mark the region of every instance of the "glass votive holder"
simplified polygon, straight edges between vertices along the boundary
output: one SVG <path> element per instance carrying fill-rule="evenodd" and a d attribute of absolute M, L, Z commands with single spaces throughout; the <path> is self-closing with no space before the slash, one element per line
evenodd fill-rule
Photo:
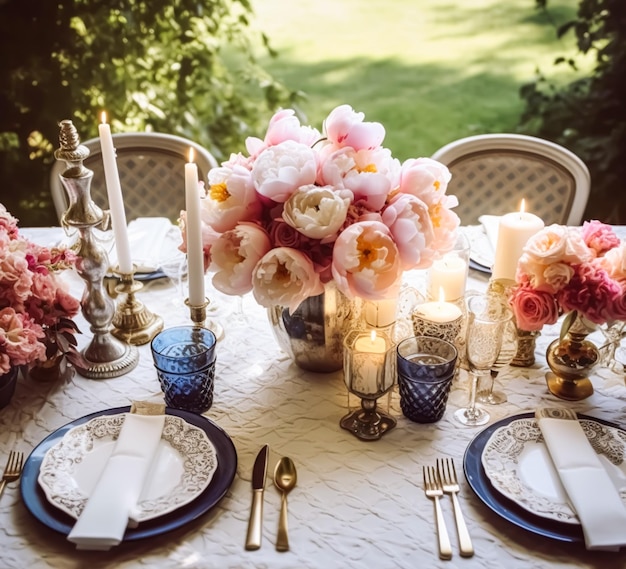
<path fill-rule="evenodd" d="M 430 300 L 438 300 L 458 303 L 464 297 L 469 273 L 470 247 L 468 239 L 462 232 L 458 232 L 456 241 L 452 249 L 434 260 L 428 271 L 427 286 L 427 295 Z"/>
<path fill-rule="evenodd" d="M 464 313 L 456 304 L 448 302 L 433 301 L 420 304 L 414 307 L 412 314 L 413 330 L 415 336 L 427 336 L 441 339 L 456 345 L 462 335 L 464 319 Z"/>
<path fill-rule="evenodd" d="M 395 383 L 395 367 L 392 355 L 393 344 L 388 335 L 379 330 L 353 330 L 344 339 L 344 378 L 348 391 L 361 399 L 361 407 L 341 418 L 340 425 L 362 440 L 376 440 L 397 424 L 395 419 L 377 407 L 377 400 L 391 390 Z"/>
<path fill-rule="evenodd" d="M 151 352 L 159 381 L 167 406 L 192 412 L 203 413 L 211 407 L 213 400 L 215 369 L 216 358 L 215 353 L 216 336 L 209 329 L 199 326 L 179 326 L 166 329 L 155 336 L 151 343 Z"/>
<path fill-rule="evenodd" d="M 453 344 L 442 339 L 426 336 L 417 336 L 406 339 L 399 343 L 396 349 L 396 359 L 397 375 L 400 399 L 400 405 L 403 415 L 412 421 L 420 423 L 430 423 L 438 421 L 442 418 L 445 411 L 450 390 L 455 371 L 458 354 L 457 350 Z"/>

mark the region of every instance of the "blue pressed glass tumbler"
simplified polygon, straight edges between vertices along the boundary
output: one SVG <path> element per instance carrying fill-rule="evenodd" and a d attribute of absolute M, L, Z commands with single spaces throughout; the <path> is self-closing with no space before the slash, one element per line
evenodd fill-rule
<path fill-rule="evenodd" d="M 158 378 L 165 397 L 166 404 L 171 407 L 198 413 L 206 412 L 211 406 L 213 399 L 215 368 L 215 354 L 216 336 L 208 329 L 197 326 L 179 326 L 166 329 L 155 336 L 151 343 L 151 351 Z"/>

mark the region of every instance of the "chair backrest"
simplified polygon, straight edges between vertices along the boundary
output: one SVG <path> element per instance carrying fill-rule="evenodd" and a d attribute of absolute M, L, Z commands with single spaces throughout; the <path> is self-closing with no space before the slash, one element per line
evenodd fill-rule
<path fill-rule="evenodd" d="M 194 148 L 194 160 L 198 167 L 199 179 L 206 182 L 208 171 L 218 163 L 215 159 L 204 147 L 183 137 L 160 133 L 115 133 L 113 137 L 127 220 L 130 221 L 138 217 L 166 217 L 175 222 L 185 207 L 184 165 L 187 161 L 190 147 Z M 90 155 L 84 162 L 85 166 L 94 172 L 91 187 L 92 199 L 103 209 L 109 208 L 99 138 L 92 138 L 83 143 L 90 151 Z M 56 161 L 52 168 L 50 176 L 50 186 L 54 204 L 59 221 L 67 208 L 67 194 L 59 176 L 68 168 L 64 161 Z"/>
<path fill-rule="evenodd" d="M 448 166 L 452 176 L 447 192 L 458 197 L 459 205 L 455 210 L 464 225 L 476 225 L 481 214 L 501 215 L 519 209 L 521 200 L 525 199 L 526 209 L 542 218 L 546 225 L 554 223 L 573 225 L 580 225 L 589 196 L 590 188 L 590 177 L 588 169 L 582 160 L 568 149 L 544 139 L 519 134 L 484 134 L 459 139 L 444 146 L 433 154 L 432 158 Z"/>

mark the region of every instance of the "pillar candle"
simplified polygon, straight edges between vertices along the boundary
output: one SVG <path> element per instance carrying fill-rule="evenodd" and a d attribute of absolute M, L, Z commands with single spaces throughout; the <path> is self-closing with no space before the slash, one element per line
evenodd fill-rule
<path fill-rule="evenodd" d="M 189 294 L 188 301 L 191 306 L 199 306 L 205 304 L 204 277 L 204 263 L 202 237 L 199 187 L 197 166 L 193 160 L 193 149 L 189 151 L 189 162 L 185 164 L 186 225 L 187 254 L 188 264 L 188 278 Z"/>
<path fill-rule="evenodd" d="M 352 356 L 353 360 L 352 372 L 356 377 L 352 377 L 352 385 L 358 393 L 367 394 L 374 394 L 379 392 L 379 378 L 382 380 L 385 361 L 385 355 L 388 348 L 387 343 L 383 337 L 377 335 L 376 330 L 369 333 L 365 333 L 357 338 L 354 343 Z"/>
<path fill-rule="evenodd" d="M 508 213 L 500 218 L 494 262 L 492 269 L 492 279 L 515 280 L 517 265 L 528 239 L 544 228 L 544 222 L 537 216 L 531 213 L 523 211 L 524 207 L 524 201 L 519 212 Z"/>
<path fill-rule="evenodd" d="M 437 323 L 446 323 L 454 321 L 462 316 L 462 310 L 457 306 L 449 302 L 439 301 L 433 301 L 420 304 L 413 311 L 426 320 Z"/>
<path fill-rule="evenodd" d="M 106 113 L 102 112 L 102 122 L 99 126 L 99 131 L 106 186 L 112 225 L 120 273 L 129 274 L 133 272 L 129 241 L 128 237 L 126 217 L 116 159 L 115 150 L 109 124 L 106 121 Z"/>
<path fill-rule="evenodd" d="M 377 301 L 367 301 L 365 305 L 365 319 L 368 325 L 379 328 L 387 327 L 394 323 L 396 319 L 396 312 L 398 299 L 395 296 L 394 298 L 384 299 Z"/>
<path fill-rule="evenodd" d="M 465 295 L 466 283 L 468 271 L 468 265 L 465 260 L 453 254 L 446 255 L 441 259 L 435 260 L 429 270 L 429 296 L 432 298 L 438 298 L 440 289 L 443 291 L 443 300 L 449 301 L 461 298 Z"/>

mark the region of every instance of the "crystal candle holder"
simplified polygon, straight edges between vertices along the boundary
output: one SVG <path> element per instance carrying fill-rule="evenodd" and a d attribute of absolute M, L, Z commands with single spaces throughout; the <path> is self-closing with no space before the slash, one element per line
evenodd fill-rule
<path fill-rule="evenodd" d="M 340 426 L 363 440 L 377 440 L 396 425 L 396 420 L 388 414 L 377 408 L 377 400 L 390 391 L 395 383 L 395 368 L 392 351 L 393 345 L 388 335 L 378 330 L 353 330 L 346 337 L 344 344 L 344 379 L 349 392 L 360 398 L 360 408 L 349 413 L 341 419 Z"/>

